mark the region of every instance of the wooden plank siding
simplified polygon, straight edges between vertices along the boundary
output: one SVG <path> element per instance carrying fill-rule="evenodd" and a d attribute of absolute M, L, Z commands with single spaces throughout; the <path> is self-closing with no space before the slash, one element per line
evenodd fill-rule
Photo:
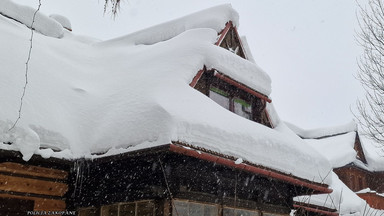
<path fill-rule="evenodd" d="M 9 162 L 3 162 L 5 163 L 0 163 L 0 172 L 4 172 L 32 176 L 49 178 L 66 180 L 68 176 L 68 174 L 66 171 L 53 169 L 49 168 L 35 166 L 25 165 L 17 163 Z"/>
<path fill-rule="evenodd" d="M 31 200 L 34 202 L 34 211 L 61 211 L 66 209 L 66 205 L 64 197 L 68 189 L 67 179 L 68 177 L 68 172 L 61 170 L 37 166 L 22 164 L 14 162 L 2 162 L 0 165 L 0 197 L 12 199 Z"/>

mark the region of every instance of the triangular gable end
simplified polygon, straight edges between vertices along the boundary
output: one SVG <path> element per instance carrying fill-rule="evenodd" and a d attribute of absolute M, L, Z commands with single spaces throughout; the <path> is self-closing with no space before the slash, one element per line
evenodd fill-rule
<path fill-rule="evenodd" d="M 241 41 L 240 37 L 236 28 L 232 23 L 230 20 L 226 25 L 226 26 L 219 34 L 220 36 L 218 40 L 215 44 L 234 53 L 239 56 L 245 59 L 247 59 L 246 54 L 245 56 L 244 48 Z"/>
<path fill-rule="evenodd" d="M 358 132 L 356 132 L 356 136 L 354 146 L 354 150 L 355 150 L 357 154 L 357 158 L 359 159 L 366 164 L 367 164 L 367 162 L 363 149 L 361 145 L 361 143 Z"/>

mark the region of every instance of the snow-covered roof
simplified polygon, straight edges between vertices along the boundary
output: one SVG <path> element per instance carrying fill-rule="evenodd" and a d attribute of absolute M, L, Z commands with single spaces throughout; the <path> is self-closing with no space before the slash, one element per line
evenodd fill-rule
<path fill-rule="evenodd" d="M 18 5 L 20 4 L 15 3 L 11 0 L 0 0 L 0 14 L 11 18 L 29 27 L 31 27 L 37 31 L 47 36 L 61 38 L 64 33 L 63 26 L 58 22 L 54 19 L 48 17 L 35 9 L 28 6 Z"/>
<path fill-rule="evenodd" d="M 312 147 L 329 160 L 333 168 L 339 168 L 351 163 L 363 169 L 370 171 L 384 171 L 384 153 L 381 146 L 364 137 L 357 134 L 357 129 L 356 125 L 352 123 L 348 123 L 343 126 L 339 126 L 306 131 L 291 124 L 288 125 L 293 131 L 301 137 L 314 137 L 312 138 L 304 138 L 305 141 Z M 355 146 L 356 135 L 360 137 L 360 142 L 366 161 L 362 162 L 354 148 Z"/>
<path fill-rule="evenodd" d="M 361 216 L 368 215 L 380 215 L 384 214 L 384 210 L 378 210 L 370 207 L 365 200 L 364 200 L 357 195 L 345 185 L 333 171 L 329 175 L 331 176 L 332 182 L 330 186 L 334 191 L 330 194 L 323 194 L 317 195 L 296 197 L 293 199 L 297 202 L 325 207 L 332 209 L 336 209 L 340 216 L 341 215 Z"/>
<path fill-rule="evenodd" d="M 0 116 L 0 148 L 19 151 L 23 154 L 23 158 L 27 160 L 34 154 L 39 154 L 45 157 L 59 157 L 68 158 L 91 157 L 93 153 L 115 154 L 167 144 L 176 141 L 243 159 L 252 163 L 320 183 L 330 183 L 330 178 L 323 179 L 331 168 L 329 162 L 309 146 L 276 117 L 274 121 L 278 123 L 274 129 L 269 128 L 241 117 L 223 108 L 207 97 L 188 85 L 203 66 L 214 68 L 260 92 L 268 95 L 270 91 L 270 79 L 257 65 L 215 45 L 219 31 L 227 21 L 231 20 L 237 23 L 237 14 L 229 4 L 212 8 L 200 13 L 177 20 L 114 40 L 101 43 L 95 43 L 66 31 L 61 39 L 35 34 L 31 59 L 29 63 L 28 80 L 20 121 L 14 129 L 9 129 L 18 116 L 21 95 L 25 81 L 25 63 L 28 55 L 30 30 L 20 23 L 0 16 L 0 41 L 8 41 L 0 46 L 0 61 L 5 63 L 0 68 L 0 100 L 3 101 Z M 159 34 L 166 34 L 172 26 L 177 30 L 159 38 Z M 142 41 L 150 40 L 151 44 Z M 157 38 L 151 40 L 151 35 Z"/>
<path fill-rule="evenodd" d="M 357 131 L 357 124 L 352 121 L 346 124 L 337 126 L 320 128 L 314 129 L 310 129 L 306 130 L 299 127 L 290 123 L 286 122 L 290 129 L 294 131 L 296 134 L 304 139 L 316 139 L 328 137 L 347 133 Z"/>

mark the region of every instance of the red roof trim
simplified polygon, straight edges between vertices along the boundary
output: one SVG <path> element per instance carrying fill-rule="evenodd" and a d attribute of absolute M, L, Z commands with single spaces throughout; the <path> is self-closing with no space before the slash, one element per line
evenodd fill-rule
<path fill-rule="evenodd" d="M 189 85 L 194 88 L 201 77 L 205 71 L 206 69 L 204 65 L 204 68 L 198 71 L 198 72 L 195 76 L 192 81 Z"/>
<path fill-rule="evenodd" d="M 302 208 L 300 209 L 304 209 L 310 212 L 313 212 L 322 214 L 332 216 L 338 216 L 340 215 L 336 212 L 331 212 L 327 211 L 314 208 L 300 205 L 296 204 L 293 204 L 293 207 L 297 209 Z"/>
<path fill-rule="evenodd" d="M 222 74 L 218 72 L 215 72 L 215 76 L 220 79 L 221 79 L 226 82 L 253 95 L 257 97 L 270 103 L 273 101 L 266 96 L 238 82 L 234 80 L 229 77 Z"/>
<path fill-rule="evenodd" d="M 231 27 L 233 26 L 231 21 L 227 22 L 227 23 L 224 29 L 221 31 L 220 36 L 216 43 L 214 44 L 218 46 L 219 46 L 226 35 Z"/>
<path fill-rule="evenodd" d="M 325 185 L 321 186 L 315 183 L 311 183 L 289 176 L 280 173 L 246 164 L 242 163 L 241 164 L 237 164 L 232 160 L 224 158 L 214 155 L 203 152 L 197 151 L 193 149 L 180 146 L 174 144 L 170 144 L 170 151 L 176 153 L 189 156 L 208 161 L 227 166 L 257 174 L 262 175 L 266 177 L 270 177 L 286 182 L 296 185 L 306 187 L 315 190 L 315 192 L 326 193 L 331 193 L 332 189 L 327 188 Z"/>

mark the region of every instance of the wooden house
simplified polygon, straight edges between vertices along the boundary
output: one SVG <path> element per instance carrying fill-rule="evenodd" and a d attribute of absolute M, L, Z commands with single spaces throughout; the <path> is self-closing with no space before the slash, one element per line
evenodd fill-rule
<path fill-rule="evenodd" d="M 319 150 L 323 154 L 328 156 L 334 168 L 333 170 L 341 181 L 352 191 L 356 193 L 360 198 L 364 199 L 371 208 L 384 210 L 384 197 L 381 195 L 384 191 L 384 185 L 383 181 L 384 177 L 383 167 L 380 169 L 375 163 L 382 164 L 376 161 L 375 158 L 368 159 L 366 155 L 367 148 L 373 148 L 367 143 L 365 149 L 363 146 L 356 126 L 353 122 L 339 127 L 305 131 L 297 128 L 293 127 L 297 134 L 305 140 L 312 146 Z M 328 212 L 332 212 L 332 210 L 327 210 Z M 320 210 L 323 207 L 319 206 Z"/>
<path fill-rule="evenodd" d="M 163 84 L 156 88 L 157 81 L 146 83 L 146 77 L 142 78 L 140 85 L 136 85 L 133 75 L 124 82 L 123 88 L 105 99 L 120 103 L 115 98 L 129 101 L 114 121 L 104 119 L 101 125 L 97 125 L 99 119 L 113 117 L 119 110 L 110 103 L 104 113 L 94 116 L 88 128 L 77 127 L 72 131 L 81 130 L 90 137 L 81 141 L 89 141 L 95 135 L 97 144 L 90 142 L 87 155 L 74 153 L 79 146 L 66 146 L 61 136 L 43 129 L 34 130 L 41 139 L 64 143 L 67 149 L 38 145 L 30 158 L 26 157 L 25 145 L 18 140 L 2 141 L 0 155 L 0 215 L 22 215 L 27 211 L 43 211 L 47 214 L 76 214 L 81 216 L 102 215 L 156 216 L 165 215 L 192 216 L 216 216 L 243 215 L 256 216 L 289 215 L 294 206 L 293 196 L 330 193 L 326 179 L 315 179 L 319 173 L 324 174 L 329 167 L 322 157 L 318 157 L 297 138 L 286 139 L 286 133 L 273 129 L 279 124 L 286 130 L 283 122 L 275 121 L 268 88 L 270 84 L 269 77 L 247 59 L 247 49 L 239 37 L 236 26 L 237 13 L 228 5 L 223 5 L 117 39 L 100 43 L 92 47 L 92 56 L 95 48 L 111 53 L 112 57 L 125 55 L 121 63 L 123 68 L 127 67 L 128 51 L 137 56 L 143 52 L 155 55 L 151 62 L 155 66 L 150 70 L 142 70 L 152 65 L 142 65 L 136 70 L 156 76 L 157 70 L 161 71 L 163 57 L 179 49 L 184 51 L 179 55 L 186 56 L 187 62 L 176 62 L 179 72 L 171 75 L 161 74 L 159 83 L 173 78 L 181 83 L 187 76 L 181 66 L 186 66 L 195 59 L 214 58 L 198 65 L 185 86 L 175 82 L 171 85 Z M 153 92 L 169 87 L 173 88 L 163 97 L 167 97 L 178 90 L 189 93 L 181 97 L 177 95 L 166 101 L 173 104 L 157 102 L 161 96 L 152 97 Z M 86 88 L 75 87 L 70 90 L 76 93 L 71 99 L 81 104 L 86 100 Z M 132 125 L 126 128 L 120 127 L 107 131 L 114 124 L 120 124 L 125 115 L 131 117 L 123 120 Z M 80 106 L 81 117 L 103 106 L 91 104 L 91 108 L 84 112 Z M 204 46 L 197 57 L 193 53 L 183 53 Z M 211 43 L 195 41 L 202 34 Z M 99 60 L 95 62 L 102 73 L 106 72 Z M 164 68 L 165 73 L 173 68 L 169 62 Z M 116 133 L 115 136 L 99 137 L 100 134 Z M 0 17 L 1 25 L 11 22 Z M 187 43 L 179 44 L 186 38 L 193 38 Z M 310 161 L 314 161 L 325 166 L 312 165 Z M 164 45 L 171 46 L 171 50 L 163 50 Z M 304 169 L 296 169 L 299 162 Z M 252 70 L 251 76 L 247 76 L 248 69 Z M 132 46 L 121 51 L 126 44 Z M 132 111 L 134 105 L 141 107 Z M 113 83 L 112 87 L 119 86 L 119 83 Z M 136 90 L 141 97 L 135 97 Z M 115 52 L 110 52 L 118 44 Z M 181 74 L 183 79 L 176 79 Z M 233 123 L 236 127 L 228 126 Z"/>

